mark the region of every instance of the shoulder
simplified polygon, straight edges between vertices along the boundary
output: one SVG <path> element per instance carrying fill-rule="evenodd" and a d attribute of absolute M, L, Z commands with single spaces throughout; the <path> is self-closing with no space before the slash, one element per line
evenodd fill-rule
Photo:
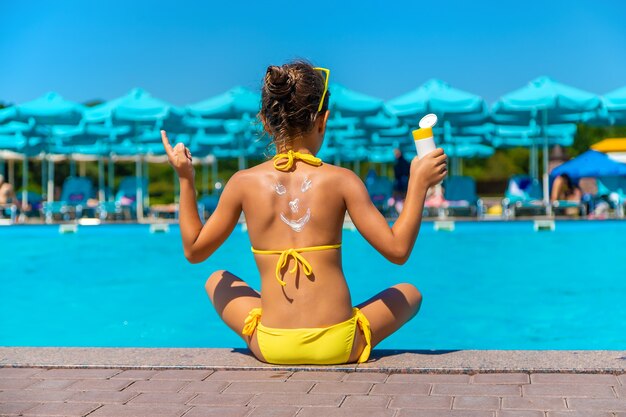
<path fill-rule="evenodd" d="M 351 170 L 346 168 L 341 167 L 330 164 L 324 164 L 324 168 L 328 173 L 332 180 L 336 185 L 338 189 L 345 191 L 350 190 L 363 186 L 363 182 L 360 177 Z"/>

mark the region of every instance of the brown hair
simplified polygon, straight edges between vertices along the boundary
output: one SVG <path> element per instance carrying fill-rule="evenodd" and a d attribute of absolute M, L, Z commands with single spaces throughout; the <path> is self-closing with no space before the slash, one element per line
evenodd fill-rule
<path fill-rule="evenodd" d="M 299 60 L 279 66 L 268 66 L 262 87 L 261 102 L 261 109 L 258 117 L 264 125 L 264 129 L 272 138 L 277 148 L 282 147 L 294 138 L 311 130 L 318 115 L 324 113 L 328 108 L 328 103 L 330 92 L 327 92 L 320 112 L 318 112 L 319 105 L 324 89 L 325 80 L 321 71 L 314 70 L 312 65 L 305 61 Z"/>

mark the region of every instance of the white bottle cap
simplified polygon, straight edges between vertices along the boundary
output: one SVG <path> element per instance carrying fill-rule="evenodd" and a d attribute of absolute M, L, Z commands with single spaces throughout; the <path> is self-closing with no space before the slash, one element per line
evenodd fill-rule
<path fill-rule="evenodd" d="M 426 115 L 420 120 L 419 125 L 420 128 L 431 128 L 435 126 L 437 122 L 438 119 L 436 115 L 432 113 Z"/>

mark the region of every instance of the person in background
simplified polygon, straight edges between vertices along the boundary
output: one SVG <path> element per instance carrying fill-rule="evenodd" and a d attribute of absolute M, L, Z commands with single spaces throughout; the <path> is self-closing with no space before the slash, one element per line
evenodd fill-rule
<path fill-rule="evenodd" d="M 579 203 L 582 197 L 582 193 L 580 189 L 572 180 L 570 176 L 566 174 L 563 174 L 555 178 L 552 188 L 550 200 L 552 204 L 558 201 L 566 201 Z M 566 214 L 576 214 L 578 209 L 576 208 L 570 208 L 566 210 Z"/>
<path fill-rule="evenodd" d="M 406 196 L 410 172 L 410 163 L 405 159 L 401 150 L 395 147 L 394 152 L 394 156 L 396 160 L 394 164 L 394 175 L 393 192 L 392 196 L 389 200 L 388 205 L 395 208 L 398 213 L 401 213 L 404 205 L 404 200 Z"/>

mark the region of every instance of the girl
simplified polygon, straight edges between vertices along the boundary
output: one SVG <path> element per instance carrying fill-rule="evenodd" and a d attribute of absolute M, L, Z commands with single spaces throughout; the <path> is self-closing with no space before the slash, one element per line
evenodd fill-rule
<path fill-rule="evenodd" d="M 361 179 L 349 170 L 324 163 L 315 156 L 322 144 L 329 115 L 328 70 L 298 61 L 280 66 L 270 66 L 265 74 L 259 118 L 278 152 L 272 160 L 234 174 L 225 187 L 215 211 L 203 226 L 198 215 L 191 152 L 182 144 L 170 145 L 166 133 L 162 130 L 162 140 L 170 162 L 180 178 L 180 227 L 186 259 L 195 264 L 206 259 L 230 236 L 243 210 L 254 255 L 261 277 L 261 293 L 255 291 L 240 278 L 225 270 L 216 271 L 207 279 L 205 288 L 218 314 L 230 328 L 243 338 L 256 359 L 275 364 L 336 364 L 367 361 L 371 349 L 413 317 L 419 309 L 422 297 L 416 286 L 406 283 L 395 285 L 354 308 L 342 269 L 341 250 L 342 227 L 346 211 L 359 232 L 384 256 L 393 263 L 402 264 L 408 259 L 419 231 L 425 196 L 428 188 L 440 182 L 447 173 L 447 158 L 439 148 L 420 160 L 413 158 L 404 209 L 392 228 L 373 205 Z"/>

